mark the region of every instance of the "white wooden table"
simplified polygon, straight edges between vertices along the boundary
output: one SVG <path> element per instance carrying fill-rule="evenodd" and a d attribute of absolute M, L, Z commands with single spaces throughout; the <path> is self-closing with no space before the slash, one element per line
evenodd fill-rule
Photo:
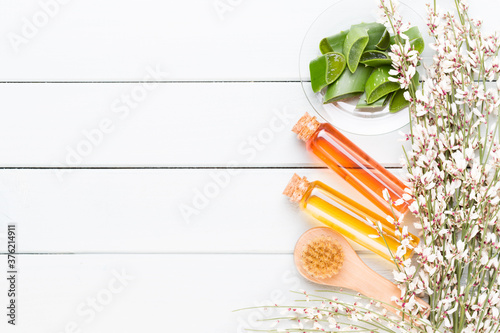
<path fill-rule="evenodd" d="M 296 240 L 305 230 L 319 224 L 298 211 L 281 193 L 293 172 L 326 182 L 366 203 L 345 183 L 308 154 L 289 128 L 306 111 L 312 111 L 302 92 L 298 76 L 298 54 L 302 38 L 313 19 L 334 1 L 195 0 L 177 1 L 147 0 L 28 1 L 0 0 L 0 8 L 0 162 L 0 268 L 1 332 L 243 332 L 243 327 L 259 328 L 260 310 L 232 313 L 237 308 L 290 300 L 289 290 L 318 288 L 297 276 L 291 254 Z M 18 224 L 18 325 L 14 327 L 6 324 L 6 225 L 13 222 Z M 347 136 L 397 174 L 401 149 L 398 132 L 375 137 Z M 358 247 L 359 253 L 372 268 L 390 278 L 391 265 Z"/>

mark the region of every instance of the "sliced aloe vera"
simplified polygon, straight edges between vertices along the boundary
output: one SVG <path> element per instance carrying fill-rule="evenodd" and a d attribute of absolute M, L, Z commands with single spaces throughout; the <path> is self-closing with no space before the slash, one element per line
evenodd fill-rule
<path fill-rule="evenodd" d="M 310 69 L 311 85 L 314 92 L 318 92 L 324 87 L 333 82 L 341 75 L 344 70 L 346 65 L 346 61 L 344 56 L 340 53 L 335 52 L 331 52 L 323 55 L 311 61 L 309 67 Z"/>
<path fill-rule="evenodd" d="M 387 30 L 383 24 L 372 22 L 374 23 L 363 23 L 352 25 L 344 41 L 343 52 L 346 57 L 347 65 L 352 73 L 355 71 L 359 63 L 359 60 L 363 51 L 368 50 L 376 49 L 377 45 L 381 43 L 390 43 L 390 38 L 389 33 L 385 37 Z M 387 42 L 386 39 L 389 39 Z"/>
<path fill-rule="evenodd" d="M 387 28 L 378 42 L 375 46 L 378 50 L 382 50 L 383 51 L 387 49 L 389 47 L 390 43 L 390 35 L 388 31 L 387 32 Z"/>
<path fill-rule="evenodd" d="M 413 49 L 417 51 L 421 54 L 423 51 L 425 47 L 425 43 L 423 39 L 424 38 L 415 38 L 417 39 L 410 40 L 410 44 L 413 48 Z"/>
<path fill-rule="evenodd" d="M 366 93 L 363 93 L 360 98 L 356 106 L 357 109 L 362 109 L 379 108 L 384 107 L 391 99 L 392 94 L 389 94 L 380 98 L 380 99 L 374 102 L 375 103 L 368 104 L 366 100 Z"/>
<path fill-rule="evenodd" d="M 375 68 L 366 83 L 365 90 L 367 97 L 367 103 L 369 104 L 373 103 L 384 96 L 399 89 L 400 88 L 400 84 L 389 80 L 389 72 L 391 68 L 390 66 L 380 66 L 382 67 Z"/>
<path fill-rule="evenodd" d="M 395 113 L 403 109 L 409 105 L 409 101 L 407 101 L 404 97 L 404 93 L 406 90 L 400 89 L 393 94 L 390 101 L 389 108 L 390 113 Z"/>
<path fill-rule="evenodd" d="M 359 27 L 354 25 L 349 31 L 344 42 L 343 51 L 346 58 L 348 69 L 353 73 L 355 72 L 358 66 L 360 58 L 369 40 L 369 37 L 366 28 Z"/>
<path fill-rule="evenodd" d="M 384 52 L 376 50 L 370 50 L 363 52 L 363 53 L 360 59 L 360 63 L 373 67 L 379 67 L 385 65 L 389 65 L 393 62 L 392 61 L 388 54 Z"/>
<path fill-rule="evenodd" d="M 324 38 L 321 41 L 319 47 L 322 54 L 333 52 L 343 53 L 343 47 L 346 36 L 349 31 L 349 30 L 345 31 L 342 31 L 332 36 Z"/>
<path fill-rule="evenodd" d="M 405 35 L 409 37 L 410 45 L 416 50 L 420 53 L 422 53 L 425 47 L 425 43 L 423 38 L 417 26 L 414 26 L 407 30 L 407 31 L 403 32 Z M 392 36 L 390 39 L 390 44 L 394 44 L 396 41 L 396 36 Z"/>
<path fill-rule="evenodd" d="M 367 79 L 369 78 L 371 73 L 373 69 L 362 65 L 357 67 L 357 69 L 353 74 L 349 70 L 345 70 L 342 74 L 333 84 L 329 85 L 326 91 L 324 98 L 324 103 L 329 103 L 349 98 L 360 95 L 363 93 Z"/>
<path fill-rule="evenodd" d="M 409 105 L 409 101 L 408 101 L 404 98 L 404 94 L 406 90 L 401 89 L 394 92 L 394 93 L 391 98 L 389 106 L 389 112 L 394 113 L 398 112 L 403 109 Z M 415 89 L 419 84 L 419 76 L 418 72 L 416 72 L 412 79 Z"/>
<path fill-rule="evenodd" d="M 384 25 L 380 23 L 372 22 L 370 23 L 362 23 L 355 25 L 351 26 L 351 30 L 353 27 L 357 27 L 366 29 L 369 37 L 369 40 L 365 48 L 367 50 L 375 49 L 377 44 L 378 44 L 383 36 L 386 29 Z"/>

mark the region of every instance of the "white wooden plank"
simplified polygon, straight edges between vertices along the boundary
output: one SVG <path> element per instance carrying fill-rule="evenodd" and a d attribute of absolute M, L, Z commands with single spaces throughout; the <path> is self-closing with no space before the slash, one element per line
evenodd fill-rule
<path fill-rule="evenodd" d="M 0 230 L 4 230 L 7 222 L 11 220 L 18 223 L 20 252 L 29 253 L 89 253 L 115 252 L 133 253 L 291 253 L 298 237 L 308 229 L 322 224 L 304 214 L 281 193 L 294 172 L 306 176 L 311 180 L 321 180 L 369 207 L 374 207 L 342 179 L 329 170 L 283 169 L 209 170 L 204 169 L 142 170 L 80 170 L 67 174 L 65 182 L 60 182 L 54 170 L 0 170 L 0 225 Z"/>
<path fill-rule="evenodd" d="M 135 0 L 79 1 L 58 0 L 26 1 L 2 0 L 0 4 L 0 26 L 2 57 L 0 71 L 2 80 L 143 80 L 144 68 L 149 65 L 161 65 L 170 70 L 169 80 L 298 80 L 297 64 L 300 46 L 304 35 L 316 17 L 333 2 L 328 0 L 305 1 L 225 0 L 207 0 L 169 1 L 155 0 L 139 1 Z M 477 0 L 471 6 L 474 14 L 494 26 L 499 4 L 486 0 Z M 424 2 L 413 2 L 409 5 L 422 15 L 426 12 Z M 452 0 L 439 1 L 453 11 Z M 355 15 L 355 13 L 342 13 L 341 15 Z"/>
<path fill-rule="evenodd" d="M 299 50 L 303 36 L 314 18 L 332 2 L 327 0 L 316 1 L 312 3 L 280 1 L 251 1 L 207 0 L 172 1 L 150 0 L 144 1 L 128 0 L 88 1 L 46 0 L 41 3 L 67 3 L 53 7 L 54 16 L 50 18 L 37 0 L 21 2 L 8 0 L 1 0 L 0 5 L 0 34 L 5 37 L 0 40 L 0 47 L 3 51 L 0 69 L 2 79 L 9 80 L 132 80 L 143 79 L 145 66 L 159 64 L 170 70 L 169 80 L 280 80 L 297 79 L 298 73 L 297 67 Z M 230 9 L 220 11 L 218 4 Z"/>
<path fill-rule="evenodd" d="M 18 305 L 18 322 L 14 329 L 6 323 L 5 316 L 0 322 L 0 329 L 7 332 L 90 332 L 94 333 L 123 332 L 204 332 L 209 333 L 230 332 L 243 333 L 245 328 L 263 328 L 257 320 L 263 317 L 259 310 L 232 313 L 233 310 L 245 307 L 279 303 L 284 304 L 301 297 L 288 292 L 302 289 L 310 291 L 325 287 L 308 283 L 296 273 L 291 255 L 78 255 L 37 255 L 32 256 L 19 256 Z M 380 265 L 368 255 L 368 265 L 376 265 L 378 272 L 390 277 L 390 265 Z M 6 304 L 7 281 L 3 277 L 0 281 L 0 303 Z M 0 268 L 5 269 L 5 255 L 0 255 Z"/>
<path fill-rule="evenodd" d="M 148 91 L 144 98 L 137 98 L 142 84 L 0 84 L 0 107 L 3 111 L 0 123 L 0 166 L 53 166 L 72 167 L 95 166 L 224 166 L 236 164 L 242 166 L 302 166 L 321 165 L 306 152 L 304 146 L 290 129 L 305 111 L 314 112 L 305 97 L 299 83 L 202 83 L 186 83 L 182 84 L 161 84 Z M 384 165 L 397 166 L 402 152 L 399 132 L 395 132 L 385 135 L 375 136 L 346 135 Z"/>

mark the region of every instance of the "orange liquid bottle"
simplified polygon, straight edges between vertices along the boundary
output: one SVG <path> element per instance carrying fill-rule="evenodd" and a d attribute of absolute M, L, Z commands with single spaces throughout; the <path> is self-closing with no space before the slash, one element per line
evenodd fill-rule
<path fill-rule="evenodd" d="M 398 206 L 393 205 L 391 210 L 391 206 L 383 196 L 383 190 L 386 188 L 393 203 L 402 197 L 405 186 L 397 177 L 392 174 L 357 146 L 331 125 L 327 123 L 320 123 L 313 117 L 306 113 L 291 130 L 298 134 L 299 138 L 306 142 L 307 149 L 317 156 L 329 167 L 338 174 L 385 213 L 391 216 L 396 215 L 397 219 L 408 210 L 408 205 L 406 202 Z"/>
<path fill-rule="evenodd" d="M 295 174 L 291 180 L 283 193 L 290 197 L 291 201 L 299 203 L 300 208 L 320 221 L 350 239 L 388 260 L 392 261 L 391 253 L 396 256 L 397 249 L 401 244 L 398 237 L 394 234 L 394 227 L 390 228 L 386 225 L 382 224 L 382 230 L 384 237 L 379 236 L 378 228 L 374 227 L 375 223 L 383 221 L 385 219 L 319 181 L 309 182 L 305 177 L 301 178 Z M 410 245 L 414 248 L 419 244 L 419 238 L 414 235 L 410 234 Z M 408 249 L 404 259 L 408 258 L 412 255 L 413 249 L 408 253 Z"/>

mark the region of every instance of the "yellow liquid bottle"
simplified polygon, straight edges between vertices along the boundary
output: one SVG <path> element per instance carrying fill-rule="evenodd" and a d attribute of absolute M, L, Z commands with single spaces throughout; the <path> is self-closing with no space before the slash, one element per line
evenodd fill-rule
<path fill-rule="evenodd" d="M 291 180 L 283 193 L 291 198 L 290 200 L 299 203 L 300 208 L 321 222 L 362 246 L 390 261 L 393 260 L 391 254 L 396 255 L 397 249 L 401 244 L 398 237 L 395 236 L 394 228 L 390 228 L 387 224 L 381 224 L 384 237 L 379 236 L 379 231 L 374 225 L 379 222 L 384 221 L 382 217 L 321 182 L 317 181 L 309 182 L 305 177 L 301 178 L 295 174 Z M 419 244 L 419 238 L 414 235 L 410 234 L 410 245 L 414 248 Z M 405 259 L 411 257 L 413 250 L 407 251 Z"/>

